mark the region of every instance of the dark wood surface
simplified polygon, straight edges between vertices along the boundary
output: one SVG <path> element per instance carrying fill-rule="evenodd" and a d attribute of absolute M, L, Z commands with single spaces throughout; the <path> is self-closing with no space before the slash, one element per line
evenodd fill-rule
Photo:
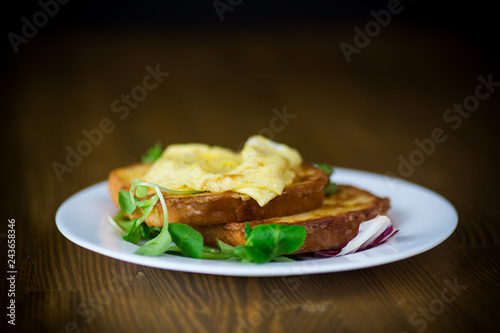
<path fill-rule="evenodd" d="M 500 290 L 499 281 L 498 156 L 500 87 L 478 88 L 484 98 L 466 118 L 446 119 L 447 111 L 456 103 L 472 102 L 481 77 L 500 83 L 499 65 L 469 42 L 444 31 L 431 31 L 412 25 L 384 31 L 348 63 L 339 48 L 339 42 L 353 43 L 352 26 L 333 29 L 320 27 L 303 29 L 269 30 L 234 29 L 197 31 L 90 31 L 39 35 L 4 67 L 2 97 L 2 172 L 3 178 L 1 244 L 2 314 L 7 307 L 7 219 L 15 219 L 16 241 L 16 326 L 8 325 L 5 314 L 0 320 L 10 331 L 85 332 L 167 331 L 172 332 L 447 332 L 496 331 Z M 459 215 L 459 226 L 445 242 L 428 252 L 383 266 L 339 273 L 267 278 L 214 276 L 156 269 L 112 259 L 77 246 L 65 238 L 56 228 L 55 215 L 58 206 L 73 193 L 105 179 L 112 168 L 137 162 L 144 151 L 155 142 L 170 143 L 203 142 L 237 149 L 248 136 L 261 132 L 300 150 L 305 160 L 399 176 L 440 193 L 456 207 Z M 82 131 L 101 127 L 109 129 L 91 151 L 59 178 L 53 168 L 54 161 L 65 164 L 68 146 L 74 149 L 86 138 Z M 411 173 L 399 168 L 400 156 L 406 159 L 419 148 L 414 140 L 428 140 L 439 127 L 445 136 Z M 148 67 L 167 73 L 156 86 L 150 79 L 146 98 L 124 111 L 123 103 L 111 104 L 123 94 L 140 93 Z M 283 124 L 271 119 L 286 111 L 288 117 Z"/>

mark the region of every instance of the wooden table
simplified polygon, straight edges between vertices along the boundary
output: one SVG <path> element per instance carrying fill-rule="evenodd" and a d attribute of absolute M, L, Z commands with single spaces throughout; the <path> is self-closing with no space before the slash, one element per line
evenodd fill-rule
<path fill-rule="evenodd" d="M 499 287 L 498 166 L 494 162 L 498 154 L 500 93 L 498 63 L 466 40 L 447 33 L 401 25 L 377 35 L 347 61 L 338 44 L 355 42 L 352 26 L 250 30 L 246 28 L 169 31 L 128 30 L 76 31 L 40 34 L 11 58 L 3 70 L 2 161 L 3 187 L 2 202 L 2 313 L 12 297 L 7 296 L 7 234 L 9 218 L 15 220 L 16 249 L 15 306 L 16 331 L 89 332 L 168 331 L 175 332 L 447 332 L 494 331 L 498 324 Z M 446 197 L 457 209 L 460 223 L 452 235 L 436 248 L 408 259 L 376 267 L 338 273 L 284 277 L 231 277 L 167 271 L 115 260 L 77 246 L 65 238 L 56 227 L 55 216 L 58 206 L 73 193 L 105 179 L 112 168 L 137 162 L 144 151 L 155 142 L 170 143 L 203 142 L 237 149 L 249 135 L 261 133 L 299 149 L 305 160 L 393 175 L 422 185 Z M 80 150 L 86 155 L 66 161 L 69 149 Z M 90 146 L 82 142 L 97 128 L 100 132 Z M 454 104 L 465 104 L 469 110 L 453 113 Z M 12 332 L 14 328 L 2 314 L 1 323 Z M 403 158 L 411 164 L 400 167 Z M 429 144 L 420 148 L 415 141 Z"/>

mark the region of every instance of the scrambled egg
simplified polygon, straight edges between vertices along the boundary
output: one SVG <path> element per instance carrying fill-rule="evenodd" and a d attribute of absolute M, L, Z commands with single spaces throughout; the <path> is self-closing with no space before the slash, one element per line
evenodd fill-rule
<path fill-rule="evenodd" d="M 188 144 L 174 144 L 167 147 L 160 158 L 154 163 L 144 179 L 148 181 L 170 189 L 179 190 L 194 190 L 216 192 L 232 191 L 247 194 L 258 202 L 261 207 L 281 193 L 286 186 L 292 183 L 296 170 L 302 163 L 302 159 L 297 150 L 257 135 L 249 138 L 246 142 L 241 152 L 237 153 L 225 148 L 194 143 Z"/>

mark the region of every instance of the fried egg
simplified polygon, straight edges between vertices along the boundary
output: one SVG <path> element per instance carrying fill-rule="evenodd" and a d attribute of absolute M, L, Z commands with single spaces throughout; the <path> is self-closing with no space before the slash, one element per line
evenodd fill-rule
<path fill-rule="evenodd" d="M 173 144 L 167 147 L 145 176 L 144 180 L 173 190 L 192 190 L 207 191 L 216 193 L 231 191 L 246 194 L 257 201 L 262 207 L 275 197 L 281 194 L 284 188 L 292 183 L 297 170 L 302 163 L 302 158 L 298 151 L 284 144 L 278 143 L 259 135 L 249 137 L 240 153 L 229 149 L 197 143 L 183 144 Z"/>

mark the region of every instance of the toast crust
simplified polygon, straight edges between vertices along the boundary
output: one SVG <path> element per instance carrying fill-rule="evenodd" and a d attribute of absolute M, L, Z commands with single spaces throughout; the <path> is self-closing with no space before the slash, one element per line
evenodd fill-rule
<path fill-rule="evenodd" d="M 291 185 L 287 186 L 281 194 L 262 207 L 248 195 L 229 191 L 218 193 L 202 193 L 187 195 L 178 195 L 164 194 L 168 212 L 169 223 L 183 223 L 191 225 L 207 225 L 265 219 L 280 216 L 287 216 L 306 212 L 318 208 L 323 204 L 324 196 L 324 187 L 328 180 L 325 172 L 309 165 L 303 165 Z M 128 192 L 132 182 L 136 179 L 141 178 L 148 170 L 151 164 L 138 164 L 116 169 L 109 174 L 108 180 L 109 192 L 114 203 L 119 207 L 118 200 L 118 192 L 122 189 Z M 145 221 L 148 226 L 163 227 L 163 210 L 159 200 Z M 139 218 L 142 214 L 142 210 L 138 209 L 134 212 L 133 217 Z"/>
<path fill-rule="evenodd" d="M 311 252 L 330 249 L 346 244 L 357 235 L 360 223 L 374 218 L 378 215 L 385 215 L 390 208 L 390 200 L 386 198 L 381 198 L 359 188 L 347 185 L 338 185 L 339 191 L 324 200 L 324 204 L 320 207 L 309 212 L 288 216 L 271 218 L 254 221 L 249 221 L 252 228 L 258 225 L 275 223 L 280 224 L 303 225 L 306 229 L 307 234 L 304 244 L 294 254 Z M 243 245 L 245 243 L 244 234 L 245 223 L 239 222 L 205 226 L 193 226 L 204 238 L 205 245 L 215 247 L 217 239 L 233 246 Z"/>

